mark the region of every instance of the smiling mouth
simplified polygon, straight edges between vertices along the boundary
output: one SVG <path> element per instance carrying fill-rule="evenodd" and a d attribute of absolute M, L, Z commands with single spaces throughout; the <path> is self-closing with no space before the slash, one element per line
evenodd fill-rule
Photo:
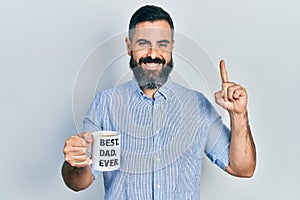
<path fill-rule="evenodd" d="M 149 70 L 155 70 L 160 69 L 160 68 L 162 64 L 163 63 L 157 63 L 152 62 L 148 63 L 143 63 L 144 67 Z"/>

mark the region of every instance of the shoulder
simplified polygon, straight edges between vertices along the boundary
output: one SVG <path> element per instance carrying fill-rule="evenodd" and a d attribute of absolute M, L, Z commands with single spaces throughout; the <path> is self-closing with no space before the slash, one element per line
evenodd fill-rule
<path fill-rule="evenodd" d="M 183 98 L 193 98 L 193 99 L 201 102 L 204 101 L 209 101 L 208 99 L 202 92 L 191 89 L 183 86 L 177 83 L 173 82 L 172 81 L 171 87 L 170 87 L 173 92 L 178 96 L 182 97 Z"/>
<path fill-rule="evenodd" d="M 213 104 L 209 98 L 202 93 L 202 92 L 191 89 L 188 88 L 183 86 L 176 83 L 172 83 L 172 90 L 174 93 L 174 97 L 172 98 L 177 98 L 179 101 L 184 102 L 185 105 L 188 106 L 192 106 L 195 108 L 196 106 L 199 110 L 200 108 L 200 112 L 210 113 L 215 109 Z"/>
<path fill-rule="evenodd" d="M 95 96 L 95 101 L 99 103 L 104 104 L 109 103 L 109 102 L 118 100 L 118 101 L 122 100 L 127 99 L 131 96 L 134 91 L 134 87 L 132 81 L 129 81 L 122 84 L 115 86 L 115 87 L 99 91 Z"/>

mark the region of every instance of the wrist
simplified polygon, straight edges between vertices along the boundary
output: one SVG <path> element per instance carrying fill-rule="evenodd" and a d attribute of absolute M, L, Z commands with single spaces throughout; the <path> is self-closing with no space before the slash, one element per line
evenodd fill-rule
<path fill-rule="evenodd" d="M 68 172 L 74 174 L 79 175 L 86 171 L 86 167 L 79 167 L 73 166 L 69 163 L 66 161 L 65 160 L 65 165 L 64 165 L 67 169 L 67 171 L 70 171 Z"/>
<path fill-rule="evenodd" d="M 245 111 L 239 112 L 235 112 L 229 111 L 230 118 L 233 119 L 239 119 L 248 118 L 248 113 L 246 109 Z"/>
<path fill-rule="evenodd" d="M 233 132 L 242 132 L 247 129 L 248 125 L 249 127 L 248 120 L 248 113 L 246 110 L 245 112 L 235 113 L 230 113 L 231 128 Z"/>

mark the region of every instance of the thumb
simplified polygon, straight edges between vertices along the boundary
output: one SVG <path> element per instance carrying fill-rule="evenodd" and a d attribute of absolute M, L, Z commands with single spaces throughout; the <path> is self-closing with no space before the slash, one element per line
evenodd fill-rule
<path fill-rule="evenodd" d="M 214 96 L 215 96 L 215 102 L 222 107 L 226 109 L 227 109 L 227 105 L 225 100 L 224 97 L 225 93 L 224 90 L 219 90 L 221 91 L 217 91 Z"/>
<path fill-rule="evenodd" d="M 78 134 L 78 138 L 79 136 L 81 140 L 85 146 L 87 146 L 93 142 L 93 136 L 91 132 L 82 132 Z"/>

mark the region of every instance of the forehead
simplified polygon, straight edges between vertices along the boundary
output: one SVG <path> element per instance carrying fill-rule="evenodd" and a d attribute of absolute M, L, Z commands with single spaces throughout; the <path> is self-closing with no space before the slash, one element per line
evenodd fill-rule
<path fill-rule="evenodd" d="M 137 24 L 134 30 L 133 38 L 134 40 L 143 38 L 146 39 L 167 39 L 171 40 L 172 36 L 172 31 L 170 26 L 166 20 L 158 20 L 153 22 L 149 21 L 143 22 Z"/>

